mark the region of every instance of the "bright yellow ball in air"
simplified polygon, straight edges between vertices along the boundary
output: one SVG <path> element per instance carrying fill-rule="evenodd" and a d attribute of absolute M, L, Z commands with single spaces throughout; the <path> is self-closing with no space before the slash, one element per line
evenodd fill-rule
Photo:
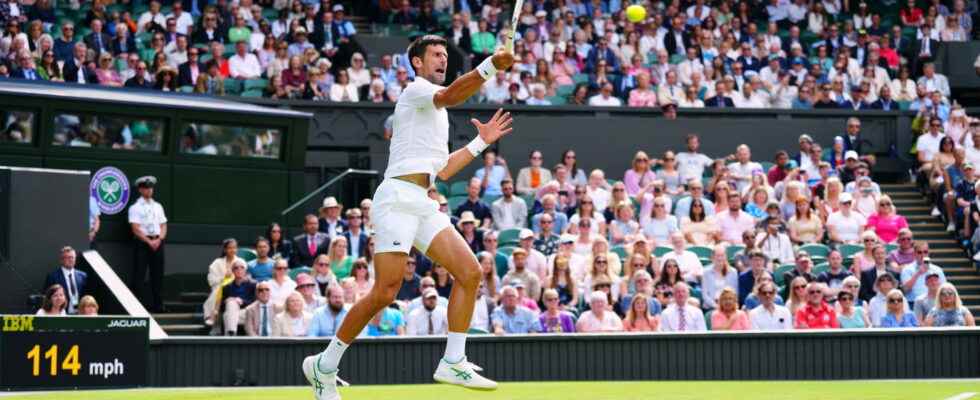
<path fill-rule="evenodd" d="M 644 20 L 646 16 L 646 11 L 644 7 L 640 5 L 630 5 L 626 10 L 627 17 L 630 21 L 635 23 L 640 22 Z"/>

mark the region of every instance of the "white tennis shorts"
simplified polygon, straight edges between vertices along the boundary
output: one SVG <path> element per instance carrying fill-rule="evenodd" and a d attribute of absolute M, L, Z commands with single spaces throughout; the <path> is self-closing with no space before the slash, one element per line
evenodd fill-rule
<path fill-rule="evenodd" d="M 449 216 L 439 211 L 438 203 L 427 196 L 427 190 L 415 184 L 397 179 L 385 179 L 376 190 L 371 207 L 371 221 L 375 230 L 375 253 L 393 252 L 408 253 L 413 245 L 424 254 L 435 236 L 444 229 L 452 226 Z"/>

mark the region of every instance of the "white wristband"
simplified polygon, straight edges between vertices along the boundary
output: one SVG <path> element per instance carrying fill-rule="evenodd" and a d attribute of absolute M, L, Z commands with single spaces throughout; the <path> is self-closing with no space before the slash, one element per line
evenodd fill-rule
<path fill-rule="evenodd" d="M 471 142 L 466 145 L 466 149 L 472 154 L 475 159 L 477 157 L 489 146 L 478 134 Z"/>
<path fill-rule="evenodd" d="M 492 62 L 492 56 L 491 56 L 484 59 L 476 68 L 476 70 L 479 74 L 485 81 L 496 75 L 497 69 Z"/>

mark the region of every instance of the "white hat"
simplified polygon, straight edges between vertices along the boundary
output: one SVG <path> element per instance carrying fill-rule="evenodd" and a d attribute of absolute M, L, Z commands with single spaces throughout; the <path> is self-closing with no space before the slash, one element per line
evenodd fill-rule
<path fill-rule="evenodd" d="M 850 159 L 859 160 L 858 154 L 854 151 L 852 150 L 846 151 L 844 159 L 846 160 Z"/>
<path fill-rule="evenodd" d="M 559 242 L 560 244 L 573 243 L 575 242 L 575 236 L 574 236 L 570 234 L 562 234 L 560 237 Z"/>
<path fill-rule="evenodd" d="M 538 10 L 535 14 L 536 17 L 545 17 L 547 16 L 547 12 L 544 10 Z"/>
<path fill-rule="evenodd" d="M 438 293 L 436 289 L 435 289 L 431 287 L 425 289 L 422 293 L 422 298 L 424 299 L 432 297 L 438 297 Z"/>
<path fill-rule="evenodd" d="M 529 229 L 524 228 L 520 230 L 518 237 L 521 240 L 534 237 L 534 232 Z"/>
<path fill-rule="evenodd" d="M 340 207 L 340 205 L 336 199 L 335 197 L 331 196 L 325 198 L 322 203 L 321 210 L 324 209 L 329 208 Z"/>
<path fill-rule="evenodd" d="M 344 9 L 343 5 L 339 4 L 337 4 L 332 7 L 333 12 L 343 12 L 344 10 Z"/>
<path fill-rule="evenodd" d="M 844 192 L 839 195 L 839 202 L 842 203 L 852 202 L 853 199 L 851 194 L 848 192 Z"/>
<path fill-rule="evenodd" d="M 457 224 L 461 228 L 463 224 L 468 223 L 474 223 L 474 224 L 478 222 L 473 212 L 471 211 L 464 211 L 461 215 L 461 216 Z"/>

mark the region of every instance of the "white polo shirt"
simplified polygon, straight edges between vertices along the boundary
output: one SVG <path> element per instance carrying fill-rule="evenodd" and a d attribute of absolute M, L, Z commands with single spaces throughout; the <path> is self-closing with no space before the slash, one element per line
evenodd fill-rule
<path fill-rule="evenodd" d="M 132 224 L 137 224 L 144 235 L 149 236 L 159 236 L 161 233 L 161 225 L 167 223 L 167 219 L 162 205 L 153 199 L 147 200 L 141 196 L 130 207 L 128 211 L 128 221 Z"/>
<path fill-rule="evenodd" d="M 388 166 L 385 172 L 385 178 L 389 178 L 418 173 L 434 175 L 444 168 L 448 161 L 448 132 L 449 126 L 447 109 L 435 107 L 433 95 L 444 87 L 432 83 L 417 75 L 415 80 L 407 86 L 398 98 L 395 108 Z"/>
<path fill-rule="evenodd" d="M 917 151 L 925 154 L 926 161 L 932 161 L 935 154 L 939 152 L 941 140 L 945 135 L 941 134 L 934 136 L 931 133 L 927 132 L 918 137 L 916 144 Z"/>

